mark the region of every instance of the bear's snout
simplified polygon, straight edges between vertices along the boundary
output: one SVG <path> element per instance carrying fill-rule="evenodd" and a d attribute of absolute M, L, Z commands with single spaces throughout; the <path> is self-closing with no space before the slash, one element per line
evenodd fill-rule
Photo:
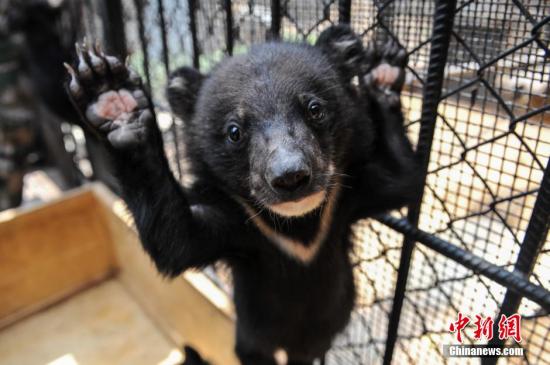
<path fill-rule="evenodd" d="M 273 153 L 265 174 L 265 179 L 276 193 L 291 193 L 306 189 L 310 182 L 311 174 L 311 168 L 306 157 L 301 151 L 295 149 L 289 150 L 279 146 Z"/>

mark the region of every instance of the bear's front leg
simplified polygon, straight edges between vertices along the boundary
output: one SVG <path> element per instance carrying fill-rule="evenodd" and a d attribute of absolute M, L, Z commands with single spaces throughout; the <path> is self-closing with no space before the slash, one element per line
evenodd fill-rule
<path fill-rule="evenodd" d="M 218 259 L 224 247 L 226 232 L 220 232 L 220 222 L 226 221 L 216 205 L 204 203 L 203 196 L 192 195 L 194 206 L 189 205 L 188 198 L 193 192 L 184 191 L 171 172 L 162 145 L 162 136 L 156 124 L 152 105 L 143 88 L 139 77 L 116 58 L 102 53 L 97 47 L 92 49 L 77 46 L 78 61 L 74 67 L 66 66 L 71 78 L 66 87 L 71 99 L 83 120 L 104 142 L 113 161 L 114 171 L 121 188 L 121 194 L 133 216 L 144 248 L 154 261 L 159 271 L 168 276 L 175 276 L 190 267 L 202 267 Z"/>
<path fill-rule="evenodd" d="M 143 89 L 141 80 L 137 74 L 129 69 L 119 59 L 106 55 L 97 47 L 88 47 L 76 44 L 78 59 L 75 68 L 65 64 L 71 78 L 67 85 L 68 92 L 73 103 L 79 112 L 85 124 L 107 141 L 108 145 L 116 149 L 129 149 L 146 144 L 151 137 L 158 133 L 153 110 L 150 100 Z"/>
<path fill-rule="evenodd" d="M 359 209 L 361 218 L 389 210 L 399 208 L 411 202 L 419 193 L 422 188 L 422 175 L 418 159 L 407 136 L 401 104 L 401 93 L 405 79 L 405 69 L 407 62 L 407 51 L 395 42 L 389 42 L 381 47 L 369 47 L 365 53 L 365 59 L 368 64 L 365 68 L 369 70 L 359 81 L 361 91 L 364 96 L 368 106 L 367 110 L 374 123 L 376 131 L 375 139 L 375 148 L 361 175 L 361 192 L 363 196 Z"/>

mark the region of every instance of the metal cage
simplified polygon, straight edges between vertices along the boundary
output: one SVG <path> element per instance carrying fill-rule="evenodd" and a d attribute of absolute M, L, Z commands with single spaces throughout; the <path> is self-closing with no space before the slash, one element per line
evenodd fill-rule
<path fill-rule="evenodd" d="M 357 306 L 348 329 L 338 339 L 324 361 L 328 364 L 439 364 L 457 361 L 444 356 L 441 345 L 456 342 L 448 327 L 460 312 L 497 317 L 518 312 L 523 316 L 521 346 L 527 350 L 523 358 L 500 359 L 501 363 L 550 364 L 550 242 L 547 237 L 550 220 L 550 138 L 549 89 L 550 3 L 545 0 L 394 0 L 205 0 L 82 0 L 85 32 L 95 38 L 103 38 L 110 50 L 122 56 L 132 54 L 131 63 L 142 73 L 156 100 L 171 162 L 176 175 L 182 178 L 184 150 L 180 144 L 181 122 L 168 114 L 162 88 L 170 70 L 185 64 L 206 70 L 226 55 L 243 52 L 250 44 L 271 39 L 314 41 L 323 28 L 339 22 L 348 23 L 367 41 L 391 37 L 407 48 L 410 60 L 403 102 L 410 136 L 422 161 L 425 178 L 425 190 L 408 209 L 361 222 L 354 229 L 356 245 L 354 255 L 358 293 Z M 465 331 L 465 343 L 485 344 Z M 495 364 L 499 358 L 484 358 L 482 364 Z M 506 344 L 496 336 L 489 343 L 501 346 Z M 460 363 L 480 363 L 475 359 L 460 359 Z"/>

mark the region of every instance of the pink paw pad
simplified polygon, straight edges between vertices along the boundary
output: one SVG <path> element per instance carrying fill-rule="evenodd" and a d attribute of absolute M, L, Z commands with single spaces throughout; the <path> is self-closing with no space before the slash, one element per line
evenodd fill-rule
<path fill-rule="evenodd" d="M 94 106 L 94 111 L 97 116 L 107 120 L 116 120 L 127 121 L 130 117 L 131 113 L 135 110 L 138 105 L 136 100 L 128 90 L 121 89 L 117 91 L 108 91 L 100 95 Z"/>
<path fill-rule="evenodd" d="M 400 68 L 391 66 L 388 64 L 381 64 L 372 71 L 376 84 L 383 86 L 389 86 L 393 85 L 396 80 L 397 80 L 399 76 Z"/>

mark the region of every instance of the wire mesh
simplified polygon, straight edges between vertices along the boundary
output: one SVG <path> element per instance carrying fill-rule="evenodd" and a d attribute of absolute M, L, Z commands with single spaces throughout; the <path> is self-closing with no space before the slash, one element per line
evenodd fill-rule
<path fill-rule="evenodd" d="M 419 227 L 507 269 L 513 269 L 529 221 L 541 179 L 550 154 L 548 120 L 548 81 L 547 36 L 533 31 L 539 22 L 545 22 L 549 4 L 543 2 L 523 4 L 517 2 L 465 1 L 458 5 L 445 74 L 445 79 L 420 218 Z M 442 355 L 441 344 L 454 342 L 447 328 L 459 312 L 497 316 L 506 289 L 419 245 L 414 252 L 398 334 L 398 341 L 393 358 L 394 363 L 454 363 Z M 383 29 L 390 32 L 412 52 L 409 66 L 414 70 L 410 91 L 404 100 L 412 128 L 419 117 L 418 94 L 414 84 L 421 85 L 425 75 L 430 25 L 423 17 L 430 18 L 430 2 L 394 2 L 394 7 L 381 10 L 394 12 L 390 16 L 378 16 L 380 20 L 391 19 Z M 535 304 L 524 299 L 519 310 L 528 320 L 533 334 L 522 342 L 529 348 L 525 359 L 501 360 L 522 363 L 549 363 L 550 355 L 545 346 L 548 340 L 548 315 Z M 541 253 L 530 279 L 547 289 L 550 282 L 547 270 L 549 263 L 547 255 Z M 428 29 L 411 31 L 410 23 L 426 25 Z M 480 344 L 469 333 L 466 343 Z"/>
<path fill-rule="evenodd" d="M 544 0 L 462 0 L 457 4 L 427 178 L 419 219 L 420 228 L 510 271 L 515 268 L 550 155 L 549 81 L 550 3 Z M 196 1 L 124 0 L 127 45 L 133 55 L 131 63 L 146 77 L 159 110 L 159 120 L 167 142 L 167 153 L 179 177 L 185 168 L 183 146 L 179 146 L 181 123 L 167 114 L 163 88 L 168 72 L 177 66 L 194 64 L 207 71 L 227 54 L 245 52 L 250 45 L 275 37 L 290 41 L 303 40 L 313 43 L 320 32 L 341 19 L 342 1 L 314 0 L 239 0 L 228 2 L 218 0 Z M 478 359 L 453 360 L 443 356 L 441 345 L 453 343 L 454 339 L 448 328 L 459 312 L 497 317 L 508 289 L 419 244 L 413 252 L 392 363 L 454 364 L 479 363 Z M 355 250 L 353 254 L 357 287 L 357 305 L 348 329 L 338 337 L 326 360 L 326 364 L 377 364 L 383 362 L 403 239 L 403 235 L 374 220 L 359 222 L 354 230 Z M 402 98 L 410 139 L 417 143 L 422 103 L 422 96 L 431 48 L 435 2 L 416 0 L 355 0 L 351 2 L 350 25 L 368 42 L 394 38 L 408 50 L 409 58 L 406 86 Z M 501 363 L 550 364 L 550 318 L 545 310 L 531 300 L 523 299 L 518 309 L 523 316 L 523 345 L 527 350 L 525 358 L 501 359 Z M 532 282 L 550 291 L 550 240 L 545 239 L 534 258 L 532 273 L 526 273 Z M 465 343 L 484 343 L 473 339 L 472 332 L 465 332 Z M 87 28 L 97 33 L 97 21 L 87 19 Z M 227 283 L 209 269 L 211 276 L 227 290 Z M 87 1 L 87 8 L 92 10 L 94 1 Z"/>

